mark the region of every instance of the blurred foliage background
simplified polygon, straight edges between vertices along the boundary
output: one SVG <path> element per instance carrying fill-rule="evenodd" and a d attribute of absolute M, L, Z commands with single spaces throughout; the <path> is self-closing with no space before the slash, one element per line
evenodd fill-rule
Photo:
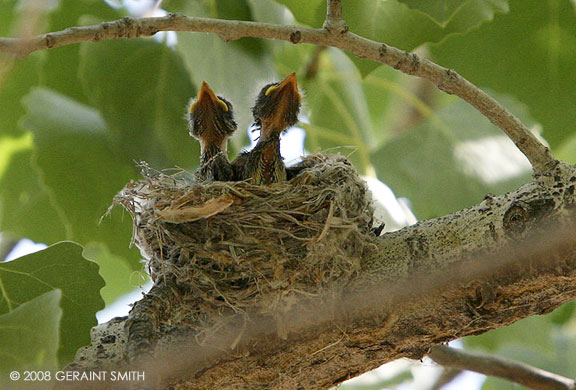
<path fill-rule="evenodd" d="M 145 161 L 157 169 L 177 167 L 192 171 L 198 166 L 199 144 L 188 136 L 185 114 L 186 105 L 203 79 L 234 104 L 239 127 L 229 147 L 231 158 L 247 144 L 253 98 L 262 86 L 295 71 L 306 96 L 300 124 L 307 132 L 305 148 L 308 153 L 323 151 L 347 154 L 362 174 L 378 177 L 400 196 L 408 198 L 418 219 L 438 217 L 480 202 L 487 193 L 501 194 L 530 180 L 530 165 L 506 137 L 475 110 L 457 98 L 440 93 L 434 86 L 373 62 L 356 58 L 336 49 L 249 38 L 226 43 L 217 36 L 198 33 L 168 33 L 154 38 L 83 43 L 35 53 L 20 61 L 0 54 L 0 229 L 3 239 L 26 238 L 51 245 L 48 249 L 0 265 L 0 356 L 0 372 L 16 367 L 52 368 L 72 360 L 75 349 L 89 342 L 88 330 L 96 323 L 94 313 L 145 281 L 139 251 L 129 247 L 132 228 L 130 218 L 119 210 L 102 219 L 115 194 L 130 180 L 139 178 L 136 162 Z M 343 0 L 344 16 L 353 32 L 424 56 L 455 70 L 494 96 L 547 141 L 556 157 L 576 163 L 576 4 L 572 0 Z M 463 340 L 465 347 L 513 357 L 566 376 L 576 376 L 575 326 L 570 303 L 549 315 L 525 320 L 507 328 Z M 0 5 L 0 36 L 21 36 L 114 20 L 130 14 L 145 15 L 147 11 L 121 0 L 1 0 Z M 322 27 L 326 0 L 164 0 L 162 10 L 196 16 Z M 483 384 L 485 389 L 511 387 L 492 379 Z M 31 328 L 4 327 L 23 317 Z M 387 384 L 392 386 L 408 379 L 405 371 Z M 30 342 L 31 334 L 43 334 Z"/>

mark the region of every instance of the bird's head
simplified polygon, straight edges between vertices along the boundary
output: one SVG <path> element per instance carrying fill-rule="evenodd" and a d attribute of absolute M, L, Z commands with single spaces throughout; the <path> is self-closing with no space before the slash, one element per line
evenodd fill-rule
<path fill-rule="evenodd" d="M 225 139 L 231 135 L 236 129 L 237 125 L 233 117 L 233 108 L 231 103 L 225 99 L 216 95 L 204 80 L 196 98 L 195 97 L 190 103 L 188 115 L 190 135 L 196 138 L 203 144 L 210 143 L 216 143 L 220 146 L 225 147 Z"/>
<path fill-rule="evenodd" d="M 256 124 L 261 130 L 261 138 L 264 139 L 274 133 L 280 133 L 298 122 L 298 115 L 302 99 L 301 93 L 299 92 L 295 73 L 292 73 L 280 82 L 266 85 L 259 93 L 252 111 Z"/>

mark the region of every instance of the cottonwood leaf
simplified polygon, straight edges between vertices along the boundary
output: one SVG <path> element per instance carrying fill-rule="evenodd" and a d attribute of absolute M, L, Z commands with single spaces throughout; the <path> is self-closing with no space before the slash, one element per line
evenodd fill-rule
<path fill-rule="evenodd" d="M 122 218 L 118 210 L 113 219 L 107 218 L 100 222 L 114 196 L 135 175 L 131 165 L 120 158 L 113 151 L 105 123 L 97 111 L 50 90 L 40 88 L 32 91 L 25 99 L 27 114 L 22 124 L 34 134 L 35 156 L 35 163 L 40 171 L 43 184 L 48 188 L 52 203 L 57 207 L 66 231 L 66 239 L 73 240 L 82 244 L 93 242 L 105 243 L 113 254 L 121 256 L 130 261 L 135 269 L 139 269 L 139 254 L 133 249 L 129 249 L 132 228 L 129 218 Z"/>
<path fill-rule="evenodd" d="M 372 160 L 379 178 L 393 189 L 396 195 L 407 197 L 412 201 L 413 210 L 420 220 L 441 216 L 481 202 L 487 193 L 501 194 L 531 180 L 531 168 L 526 158 L 504 134 L 473 108 L 463 101 L 456 99 L 452 103 L 432 114 L 420 125 L 409 130 L 385 144 L 372 154 Z M 501 101 L 527 123 L 532 122 L 524 106 L 509 98 L 497 97 Z"/>
<path fill-rule="evenodd" d="M 550 2 L 510 0 L 510 12 L 506 15 L 499 16 L 491 23 L 478 30 L 465 35 L 452 37 L 436 47 L 431 48 L 434 59 L 445 67 L 453 68 L 478 86 L 490 88 L 498 92 L 511 94 L 528 106 L 535 119 L 543 125 L 543 134 L 554 149 L 559 146 L 572 135 L 576 133 L 576 112 L 573 108 L 573 103 L 576 99 L 576 38 L 576 15 L 572 4 L 567 1 Z"/>
<path fill-rule="evenodd" d="M 443 26 L 447 24 L 457 13 L 457 12 L 471 3 L 476 3 L 480 11 L 482 6 L 487 10 L 494 8 L 501 10 L 506 10 L 508 0 L 432 0 L 399 0 L 399 2 L 403 3 L 410 7 L 410 8 L 418 10 L 427 14 L 439 24 Z M 477 17 L 481 19 L 483 15 L 478 13 Z"/>
<path fill-rule="evenodd" d="M 60 306 L 62 291 L 57 288 L 29 300 L 13 310 L 0 316 L 0 385 L 4 389 L 12 388 L 16 383 L 9 381 L 9 372 L 16 370 L 52 371 L 58 368 L 58 360 L 57 356 L 60 334 L 60 324 L 63 312 Z"/>
<path fill-rule="evenodd" d="M 189 75 L 180 57 L 175 51 L 164 44 L 151 40 L 120 40 L 100 45 L 82 44 L 80 71 L 81 83 L 93 106 L 99 110 L 113 136 L 114 147 L 123 154 L 126 162 L 147 160 L 152 166 L 169 167 L 175 166 L 192 167 L 198 164 L 199 148 L 198 143 L 188 135 L 187 123 L 185 119 L 186 110 L 189 99 L 194 96 L 194 90 L 189 80 Z"/>
<path fill-rule="evenodd" d="M 428 42 L 440 42 L 449 35 L 465 33 L 493 19 L 495 14 L 507 11 L 507 2 L 503 0 L 490 1 L 486 0 L 473 0 L 464 2 L 461 7 L 457 8 L 447 23 L 439 23 L 426 14 L 417 9 L 411 9 L 407 5 L 394 0 L 359 0 L 343 3 L 343 16 L 352 32 L 370 39 L 390 45 L 401 49 L 410 51 Z M 322 0 L 278 0 L 282 4 L 286 5 L 300 22 L 318 28 L 322 27 L 326 12 L 326 2 Z M 356 63 L 364 76 L 380 65 L 374 61 L 355 59 Z"/>
<path fill-rule="evenodd" d="M 316 78 L 306 83 L 307 99 L 310 109 L 310 125 L 305 127 L 308 133 L 307 140 L 307 146 L 311 152 L 316 152 L 321 149 L 340 148 L 343 154 L 349 154 L 356 167 L 361 172 L 370 165 L 369 151 L 367 147 L 373 141 L 373 133 L 361 75 L 347 56 L 337 50 L 328 50 L 327 56 L 330 70 L 319 73 Z"/>
<path fill-rule="evenodd" d="M 23 304 L 44 294 L 58 289 L 62 291 L 62 299 L 60 305 L 62 309 L 62 319 L 60 329 L 60 342 L 59 353 L 60 363 L 70 362 L 78 348 L 90 343 L 89 330 L 97 324 L 95 314 L 105 306 L 99 292 L 104 285 L 104 281 L 99 274 L 97 264 L 84 258 L 82 254 L 82 247 L 74 243 L 66 242 L 53 245 L 45 249 L 6 263 L 0 263 L 0 280 L 2 287 L 0 298 L 0 314 L 10 313 Z M 28 317 L 28 323 L 34 322 L 33 317 Z"/>
<path fill-rule="evenodd" d="M 63 222 L 57 208 L 51 203 L 48 192 L 41 184 L 39 174 L 31 165 L 33 152 L 31 136 L 24 136 L 17 138 L 5 138 L 0 141 L 0 160 L 7 159 L 0 163 L 0 231 L 9 232 L 18 237 L 26 237 L 38 242 L 50 244 L 67 237 Z"/>
<path fill-rule="evenodd" d="M 81 87 L 81 79 L 79 74 L 80 54 L 81 45 L 67 45 L 57 49 L 43 52 L 42 63 L 39 72 L 42 82 L 42 86 L 56 91 L 84 104 L 90 103 L 89 97 Z M 96 24 L 101 21 L 112 21 L 125 16 L 120 11 L 109 6 L 105 1 L 97 0 L 57 0 L 58 7 L 51 12 L 48 19 L 47 31 L 53 32 L 63 30 L 70 27 L 87 25 L 82 21 L 89 20 L 88 24 Z M 108 43 L 96 43 L 93 45 L 106 45 Z"/>

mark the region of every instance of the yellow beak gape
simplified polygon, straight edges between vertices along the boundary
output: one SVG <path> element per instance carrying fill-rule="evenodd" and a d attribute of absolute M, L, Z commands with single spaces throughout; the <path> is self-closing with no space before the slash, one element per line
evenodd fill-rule
<path fill-rule="evenodd" d="M 216 101 L 221 107 L 226 113 L 229 109 L 228 106 L 225 102 L 220 99 L 217 98 Z"/>

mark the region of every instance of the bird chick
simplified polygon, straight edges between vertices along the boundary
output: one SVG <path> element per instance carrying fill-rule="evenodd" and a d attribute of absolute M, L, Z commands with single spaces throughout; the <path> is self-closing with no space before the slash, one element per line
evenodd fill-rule
<path fill-rule="evenodd" d="M 241 155 L 232 163 L 237 180 L 249 179 L 252 184 L 265 185 L 283 181 L 287 179 L 286 169 L 280 153 L 280 135 L 283 131 L 297 123 L 302 97 L 298 90 L 296 73 L 292 73 L 280 82 L 266 85 L 260 92 L 252 109 L 256 127 L 260 129 L 260 136 L 257 144 L 252 151 Z"/>
<path fill-rule="evenodd" d="M 216 95 L 206 82 L 203 82 L 197 96 L 190 104 L 188 117 L 190 134 L 200 142 L 201 151 L 200 168 L 198 174 L 201 180 L 226 181 L 233 179 L 233 171 L 226 154 L 227 150 L 227 140 L 238 127 L 233 117 L 233 108 L 231 103 L 225 99 Z"/>

